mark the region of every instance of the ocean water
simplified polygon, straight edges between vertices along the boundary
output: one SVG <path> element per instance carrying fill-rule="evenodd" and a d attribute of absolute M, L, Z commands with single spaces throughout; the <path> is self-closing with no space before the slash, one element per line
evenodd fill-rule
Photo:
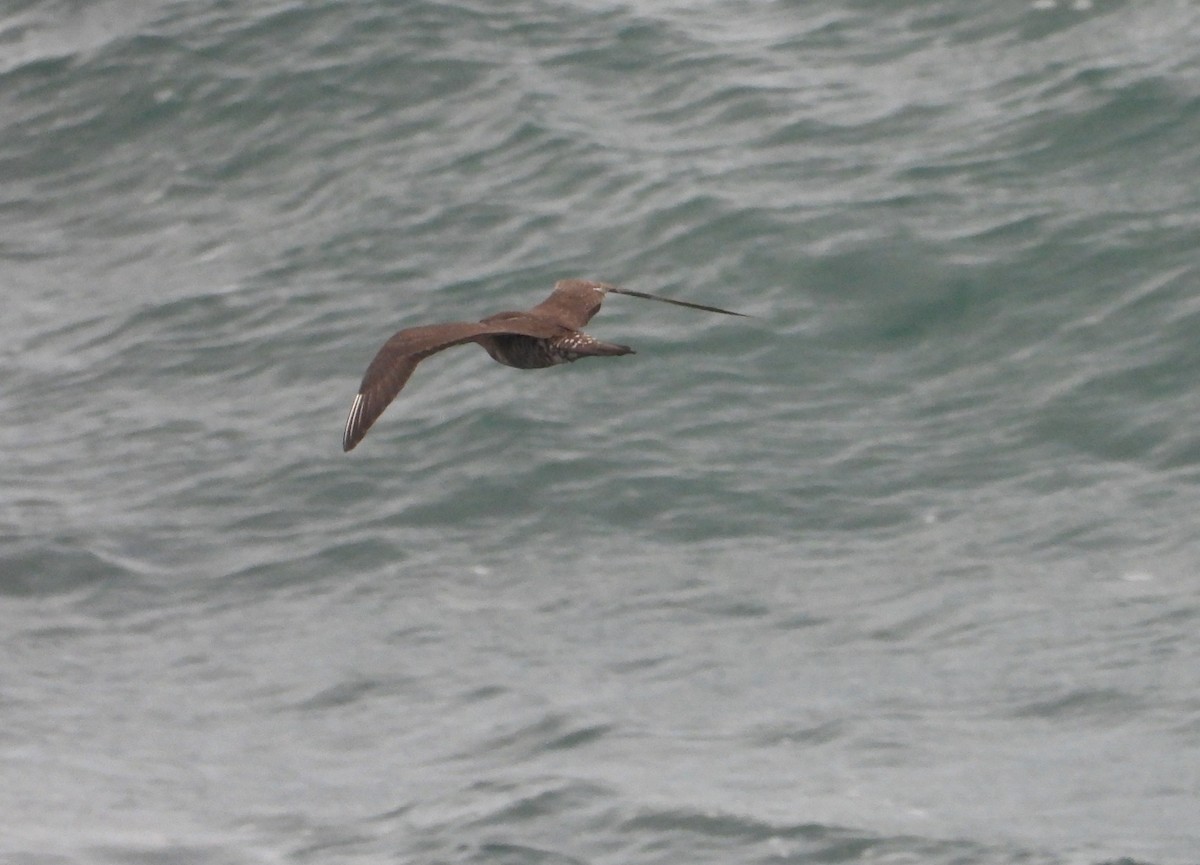
<path fill-rule="evenodd" d="M 872 863 L 878 865 L 1197 865 L 1200 848 L 1200 5 L 1166 0 L 648 2 L 10 0 L 0 8 L 0 855 L 4 863 Z M 638 352 L 530 373 L 499 366 L 472 345 L 430 358 L 355 452 L 340 452 L 341 427 L 366 362 L 396 328 L 532 306 L 569 275 L 748 312 L 741 320 L 613 295 L 587 330 Z"/>

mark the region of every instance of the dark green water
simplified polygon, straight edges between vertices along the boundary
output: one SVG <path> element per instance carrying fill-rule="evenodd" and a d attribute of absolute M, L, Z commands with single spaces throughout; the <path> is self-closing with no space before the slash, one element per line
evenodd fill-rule
<path fill-rule="evenodd" d="M 144 2 L 10 3 L 0 11 L 0 651 L 0 860 L 16 863 L 986 863 L 990 865 L 1194 865 L 1200 858 L 1200 542 L 1200 290 L 1200 8 L 1185 2 L 964 3 Z M 499 366 L 472 345 L 431 358 L 353 454 L 340 453 L 342 422 L 367 361 L 395 329 L 530 306 L 571 275 L 752 313 L 742 320 L 611 296 L 588 331 L 638 353 L 528 373 Z"/>

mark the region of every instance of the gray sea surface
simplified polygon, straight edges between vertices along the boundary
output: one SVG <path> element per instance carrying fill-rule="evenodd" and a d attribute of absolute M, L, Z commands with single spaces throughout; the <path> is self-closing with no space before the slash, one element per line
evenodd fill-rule
<path fill-rule="evenodd" d="M 870 863 L 884 865 L 1198 865 L 1200 852 L 1200 3 L 1165 0 L 1041 0 L 1004 3 L 758 0 L 403 1 L 7 0 L 0 15 L 0 861 L 15 865 L 317 863 Z M 531 306 L 572 275 L 749 313 L 738 319 L 611 295 L 588 332 L 638 351 L 530 373 L 498 366 L 473 345 L 430 358 L 353 454 L 340 450 L 342 423 L 370 357 L 395 329 Z"/>

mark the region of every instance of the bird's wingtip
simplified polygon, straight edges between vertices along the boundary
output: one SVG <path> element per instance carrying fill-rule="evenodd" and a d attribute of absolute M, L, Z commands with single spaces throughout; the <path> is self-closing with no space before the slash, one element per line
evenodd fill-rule
<path fill-rule="evenodd" d="M 355 398 L 348 415 L 344 429 L 342 441 L 343 452 L 349 452 L 359 443 L 365 432 L 361 427 L 364 397 L 361 391 Z"/>

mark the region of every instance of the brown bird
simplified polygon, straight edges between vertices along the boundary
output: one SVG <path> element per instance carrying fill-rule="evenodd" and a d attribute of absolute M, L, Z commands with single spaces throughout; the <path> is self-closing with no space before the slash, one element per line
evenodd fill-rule
<path fill-rule="evenodd" d="M 401 329 L 385 342 L 367 368 L 345 424 L 342 443 L 345 452 L 352 450 L 405 385 L 419 362 L 437 352 L 456 345 L 473 342 L 481 346 L 498 363 L 521 369 L 542 368 L 575 361 L 585 356 L 615 356 L 635 353 L 629 346 L 603 342 L 579 330 L 597 313 L 606 294 L 610 292 L 723 314 L 744 316 L 721 308 L 667 298 L 582 279 L 568 279 L 557 282 L 549 298 L 526 312 L 500 312 L 476 322 L 454 322 Z"/>

